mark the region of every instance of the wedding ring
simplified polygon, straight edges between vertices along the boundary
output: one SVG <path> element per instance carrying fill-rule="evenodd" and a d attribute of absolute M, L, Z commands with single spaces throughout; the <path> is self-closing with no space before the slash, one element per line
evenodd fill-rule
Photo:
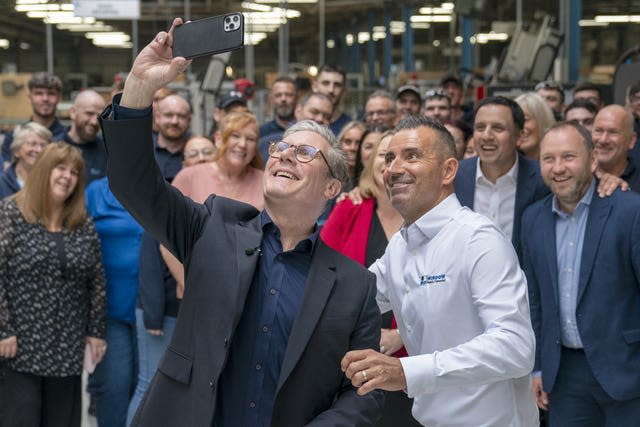
<path fill-rule="evenodd" d="M 364 371 L 361 371 L 364 381 L 365 382 L 369 381 L 368 380 L 366 372 L 366 370 L 362 370 Z"/>

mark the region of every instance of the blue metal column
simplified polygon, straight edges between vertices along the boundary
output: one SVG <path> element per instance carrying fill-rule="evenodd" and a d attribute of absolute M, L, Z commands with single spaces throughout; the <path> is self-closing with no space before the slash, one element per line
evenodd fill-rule
<path fill-rule="evenodd" d="M 472 69 L 474 65 L 474 46 L 471 44 L 470 39 L 474 32 L 474 24 L 473 20 L 470 16 L 462 15 L 461 18 L 461 31 L 463 39 L 462 45 L 461 60 L 461 67 L 467 69 Z"/>
<path fill-rule="evenodd" d="M 403 21 L 405 24 L 405 30 L 403 38 L 403 56 L 404 68 L 406 72 L 414 71 L 414 58 L 413 54 L 414 44 L 413 30 L 411 26 L 410 18 L 412 13 L 412 7 L 404 5 L 402 7 L 402 13 Z"/>
<path fill-rule="evenodd" d="M 360 18 L 356 16 L 353 31 L 353 36 L 352 53 L 353 51 L 352 60 L 353 60 L 352 67 L 352 72 L 357 73 L 361 73 L 361 50 L 360 45 L 358 42 L 358 34 L 360 31 Z"/>
<path fill-rule="evenodd" d="M 580 41 L 581 33 L 579 23 L 582 13 L 582 0 L 571 0 L 569 3 L 569 20 L 568 31 L 569 35 L 566 47 L 568 50 L 567 60 L 568 58 L 568 77 L 570 82 L 576 82 L 579 78 L 580 56 L 580 51 L 581 45 Z"/>
<path fill-rule="evenodd" d="M 373 10 L 369 10 L 367 14 L 367 23 L 369 35 L 369 39 L 367 42 L 367 59 L 369 82 L 369 86 L 374 86 L 376 83 L 375 62 L 376 56 L 376 48 L 375 43 L 373 39 L 373 28 L 375 24 L 375 14 Z"/>
<path fill-rule="evenodd" d="M 386 10 L 383 18 L 386 36 L 383 42 L 383 61 L 382 74 L 385 78 L 385 81 L 388 81 L 390 73 L 392 58 L 393 37 L 391 33 L 391 22 L 392 18 L 388 11 Z"/>

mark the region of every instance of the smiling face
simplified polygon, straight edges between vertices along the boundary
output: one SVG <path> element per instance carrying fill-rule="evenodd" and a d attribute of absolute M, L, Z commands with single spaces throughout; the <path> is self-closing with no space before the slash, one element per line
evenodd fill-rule
<path fill-rule="evenodd" d="M 580 134 L 574 129 L 568 126 L 551 130 L 545 136 L 541 142 L 540 164 L 541 174 L 545 183 L 551 190 L 564 211 L 571 213 L 577 204 L 587 191 L 592 180 L 592 173 L 594 169 L 594 158 L 593 153 L 588 151 Z"/>
<path fill-rule="evenodd" d="M 384 177 L 384 172 L 386 168 L 385 157 L 389 147 L 392 137 L 392 135 L 388 134 L 381 140 L 375 153 L 375 156 L 373 160 L 373 167 L 372 172 L 373 180 L 375 184 L 378 189 L 378 194 L 383 194 L 385 190 Z"/>
<path fill-rule="evenodd" d="M 183 166 L 186 167 L 192 166 L 196 164 L 211 162 L 214 160 L 216 151 L 214 144 L 210 139 L 201 136 L 197 136 L 189 139 L 185 145 L 183 152 Z"/>
<path fill-rule="evenodd" d="M 595 116 L 592 112 L 585 108 L 577 107 L 571 109 L 566 112 L 565 116 L 565 120 L 574 122 L 582 126 L 590 132 L 592 132 Z"/>
<path fill-rule="evenodd" d="M 339 182 L 330 176 L 328 167 L 319 154 L 314 159 L 307 163 L 297 161 L 294 148 L 290 147 L 275 157 L 268 157 L 263 182 L 265 201 L 265 206 L 293 206 L 305 212 L 319 216 L 327 202 L 336 195 L 340 188 Z M 293 146 L 305 144 L 315 147 L 321 150 L 325 156 L 328 156 L 329 144 L 322 136 L 315 132 L 307 130 L 300 130 L 286 136 L 283 141 Z"/>
<path fill-rule="evenodd" d="M 50 119 L 55 117 L 57 105 L 61 98 L 61 93 L 53 88 L 40 88 L 36 87 L 29 91 L 28 97 L 31 104 L 34 116 L 44 119 Z"/>
<path fill-rule="evenodd" d="M 62 205 L 73 193 L 77 185 L 79 172 L 72 163 L 60 163 L 52 169 L 49 182 L 50 184 L 51 197 L 54 204 Z"/>
<path fill-rule="evenodd" d="M 92 92 L 85 95 L 81 94 L 69 111 L 72 122 L 71 132 L 74 132 L 79 141 L 76 142 L 90 142 L 95 140 L 97 134 L 100 129 L 98 118 L 105 106 L 104 99 L 99 94 Z"/>
<path fill-rule="evenodd" d="M 602 109 L 596 116 L 593 127 L 592 134 L 593 141 L 595 148 L 594 152 L 600 168 L 607 172 L 618 175 L 622 173 L 627 162 L 628 151 L 635 145 L 636 139 L 636 135 L 633 131 L 632 123 L 630 115 L 623 107 L 616 105 L 611 105 Z"/>
<path fill-rule="evenodd" d="M 360 155 L 362 164 L 366 165 L 368 161 L 373 149 L 380 139 L 383 133 L 377 132 L 369 132 L 365 137 L 360 147 Z"/>
<path fill-rule="evenodd" d="M 451 116 L 451 108 L 450 99 L 443 97 L 435 97 L 430 99 L 425 100 L 423 111 L 423 116 L 434 118 L 443 123 L 449 120 Z"/>
<path fill-rule="evenodd" d="M 258 128 L 256 123 L 252 123 L 242 128 L 237 129 L 230 133 L 226 139 L 225 143 L 226 147 L 223 156 L 217 161 L 226 167 L 242 169 L 246 168 L 255 157 L 257 152 L 258 132 Z"/>
<path fill-rule="evenodd" d="M 186 100 L 177 95 L 169 95 L 158 102 L 158 110 L 155 116 L 156 121 L 160 135 L 168 141 L 173 142 L 182 141 L 189 127 L 191 119 L 190 107 Z"/>
<path fill-rule="evenodd" d="M 346 161 L 350 169 L 351 170 L 355 169 L 356 161 L 356 154 L 358 150 L 358 146 L 364 132 L 361 128 L 357 127 L 353 127 L 345 132 L 339 142 L 340 142 L 341 148 L 345 154 Z"/>
<path fill-rule="evenodd" d="M 41 137 L 35 133 L 28 134 L 18 150 L 13 154 L 17 164 L 19 163 L 28 171 L 32 168 L 42 152 L 46 147 L 49 142 L 47 139 Z"/>
<path fill-rule="evenodd" d="M 518 146 L 525 154 L 529 155 L 529 153 L 534 153 L 538 150 L 539 139 L 538 122 L 535 116 L 528 111 L 527 109 L 523 109 L 525 118 L 523 130 L 522 135 L 518 142 Z"/>
<path fill-rule="evenodd" d="M 294 84 L 289 82 L 277 82 L 273 84 L 271 91 L 271 102 L 274 107 L 276 116 L 283 121 L 289 121 L 293 119 L 294 111 L 296 106 L 297 96 L 297 90 Z"/>
<path fill-rule="evenodd" d="M 386 169 L 383 174 L 386 187 L 390 196 L 392 205 L 399 211 L 407 224 L 411 224 L 443 200 L 453 192 L 453 181 L 457 167 L 457 161 L 452 158 L 444 159 L 445 155 L 438 148 L 437 133 L 433 129 L 422 126 L 415 129 L 403 129 L 399 131 L 392 137 L 385 158 Z"/>
<path fill-rule="evenodd" d="M 517 142 L 521 132 L 519 132 L 513 120 L 511 111 L 509 107 L 503 105 L 491 104 L 487 104 L 478 109 L 475 117 L 473 138 L 475 151 L 480 158 L 483 169 L 486 167 L 500 171 L 500 173 L 506 173 L 513 165 L 516 159 L 517 153 Z"/>

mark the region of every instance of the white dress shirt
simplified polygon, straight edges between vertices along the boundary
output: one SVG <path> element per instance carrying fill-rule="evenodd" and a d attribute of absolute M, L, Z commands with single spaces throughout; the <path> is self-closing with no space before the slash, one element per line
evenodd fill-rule
<path fill-rule="evenodd" d="M 514 164 L 510 170 L 504 175 L 498 178 L 494 184 L 488 179 L 487 179 L 482 171 L 479 157 L 476 172 L 473 210 L 491 219 L 504 233 L 511 241 L 513 234 L 513 227 L 515 211 L 515 204 L 518 170 L 518 156 Z"/>
<path fill-rule="evenodd" d="M 378 293 L 377 300 L 382 312 L 393 310 L 409 357 L 400 359 L 405 373 L 408 395 L 415 398 L 412 414 L 421 423 L 428 426 L 538 426 L 538 411 L 531 394 L 531 371 L 534 365 L 535 339 L 531 324 L 525 277 L 511 243 L 491 221 L 461 205 L 453 193 L 429 212 L 393 236 L 382 258 L 369 268 L 377 275 Z"/>

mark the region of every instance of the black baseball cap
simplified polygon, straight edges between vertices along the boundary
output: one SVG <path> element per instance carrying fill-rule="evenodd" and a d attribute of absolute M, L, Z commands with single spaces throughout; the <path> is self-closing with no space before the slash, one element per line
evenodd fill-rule
<path fill-rule="evenodd" d="M 247 100 L 242 96 L 241 92 L 233 90 L 235 91 L 231 91 L 222 97 L 218 105 L 218 108 L 225 109 L 229 107 L 234 104 L 240 104 L 243 106 L 247 106 Z"/>

